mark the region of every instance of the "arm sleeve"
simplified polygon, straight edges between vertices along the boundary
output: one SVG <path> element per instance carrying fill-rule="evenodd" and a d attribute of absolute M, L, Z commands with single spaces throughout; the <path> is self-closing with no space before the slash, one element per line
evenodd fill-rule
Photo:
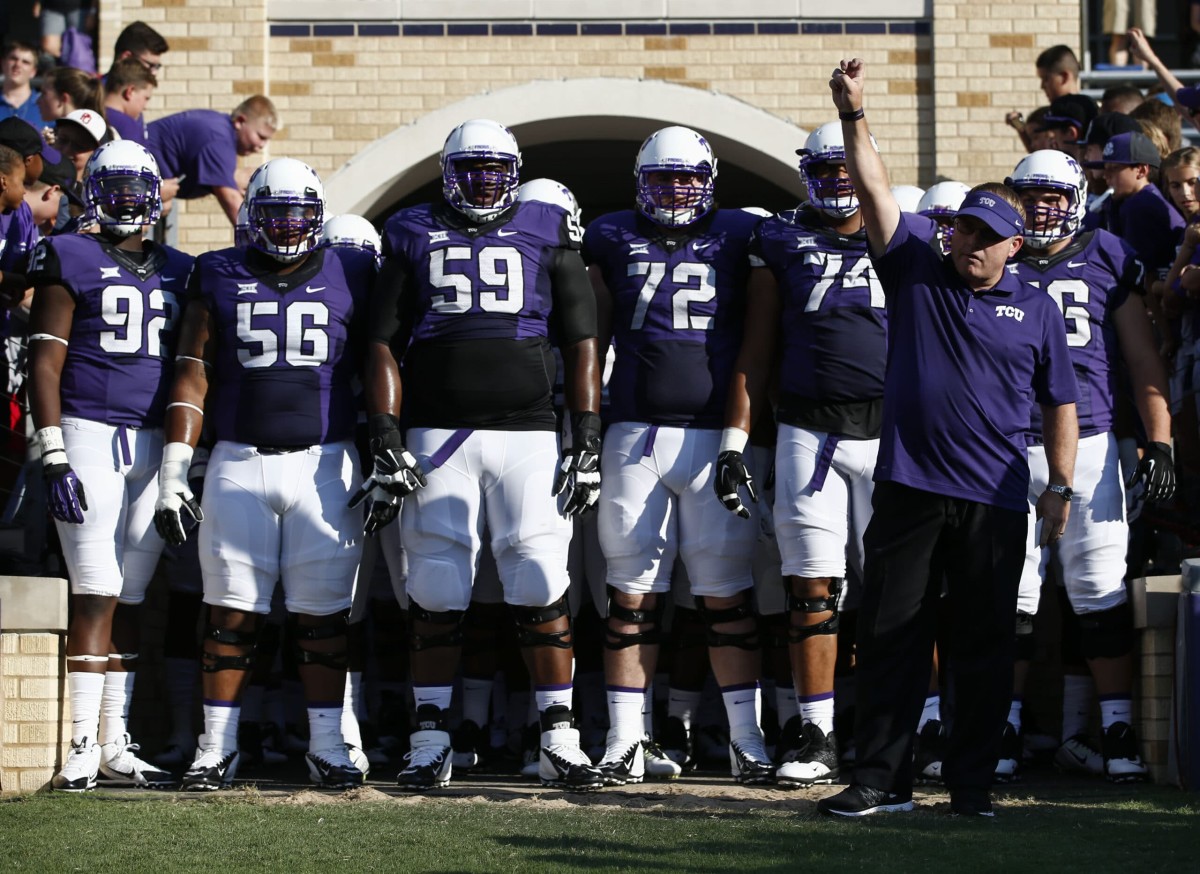
<path fill-rule="evenodd" d="M 550 272 L 554 311 L 561 345 L 565 347 L 598 335 L 596 300 L 582 259 L 577 251 L 559 248 L 554 250 L 554 259 L 550 266 Z"/>
<path fill-rule="evenodd" d="M 367 338 L 391 346 L 397 336 L 407 333 L 411 320 L 409 296 L 406 292 L 409 276 L 403 264 L 397 258 L 386 258 L 376 276 L 368 309 L 370 321 Z"/>

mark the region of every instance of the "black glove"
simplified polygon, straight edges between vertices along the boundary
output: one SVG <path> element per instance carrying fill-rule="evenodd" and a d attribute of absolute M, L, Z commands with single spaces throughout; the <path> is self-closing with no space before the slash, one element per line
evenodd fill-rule
<path fill-rule="evenodd" d="M 1174 494 L 1176 486 L 1176 476 L 1172 459 L 1171 448 L 1167 443 L 1152 442 L 1147 445 L 1133 474 L 1126 485 L 1129 490 L 1139 484 L 1143 487 L 1146 502 L 1157 502 L 1170 500 Z"/>
<path fill-rule="evenodd" d="M 187 528 L 205 519 L 199 502 L 187 483 L 187 476 L 193 460 L 193 448 L 184 442 L 171 442 L 164 446 L 159 476 L 159 497 L 155 505 L 154 522 L 157 531 L 164 541 L 173 546 L 180 546 L 187 540 Z"/>
<path fill-rule="evenodd" d="M 752 475 L 745 462 L 742 452 L 735 450 L 726 450 L 718 455 L 714 480 L 714 489 L 719 499 L 726 509 L 745 519 L 750 518 L 750 512 L 742 503 L 739 493 L 740 487 L 744 485 L 752 502 L 757 503 L 758 497 Z"/>
<path fill-rule="evenodd" d="M 564 507 L 564 513 L 569 516 L 582 515 L 595 506 L 599 496 L 601 480 L 600 465 L 601 442 L 600 435 L 601 422 L 597 414 L 588 412 L 571 413 L 572 445 L 564 454 L 554 485 L 553 493 L 556 497 L 570 491 Z"/>
<path fill-rule="evenodd" d="M 394 520 L 400 509 L 401 498 L 426 485 L 426 478 L 415 458 L 404 446 L 397 419 L 389 415 L 375 415 L 370 418 L 370 448 L 373 458 L 373 469 L 371 474 L 351 497 L 348 506 L 352 508 L 367 500 L 368 514 L 363 531 L 369 536 Z"/>

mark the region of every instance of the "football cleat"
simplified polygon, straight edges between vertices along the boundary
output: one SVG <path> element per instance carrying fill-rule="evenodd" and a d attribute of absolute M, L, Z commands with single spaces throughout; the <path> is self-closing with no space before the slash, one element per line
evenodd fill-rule
<path fill-rule="evenodd" d="M 940 720 L 930 719 L 926 723 L 915 740 L 914 748 L 914 760 L 915 782 L 919 784 L 934 785 L 941 785 L 943 781 L 942 768 L 946 739 L 944 725 Z"/>
<path fill-rule="evenodd" d="M 641 740 L 617 737 L 611 730 L 608 735 L 605 752 L 597 766 L 606 785 L 620 785 L 642 783 L 645 773 L 645 758 Z"/>
<path fill-rule="evenodd" d="M 1125 722 L 1115 722 L 1105 730 L 1102 739 L 1103 761 L 1105 775 L 1109 781 L 1117 783 L 1142 781 L 1148 778 L 1148 769 L 1138 753 L 1138 741 L 1133 728 Z"/>
<path fill-rule="evenodd" d="M 677 764 L 683 770 L 694 769 L 695 763 L 691 733 L 680 718 L 667 716 L 659 735 L 659 745 L 666 757 Z"/>
<path fill-rule="evenodd" d="M 754 733 L 731 741 L 729 745 L 729 758 L 732 775 L 739 784 L 748 785 L 770 785 L 776 783 L 776 768 L 766 751 L 761 733 Z"/>
<path fill-rule="evenodd" d="M 818 812 L 827 816 L 853 818 L 882 813 L 911 811 L 913 807 L 911 793 L 905 794 L 889 792 L 858 784 L 853 784 L 835 795 L 820 800 L 817 805 Z"/>
<path fill-rule="evenodd" d="M 361 786 L 364 781 L 364 774 L 352 761 L 349 754 L 349 746 L 344 743 L 337 746 L 313 752 L 306 753 L 305 758 L 311 782 L 320 788 L 333 789 L 346 789 Z"/>
<path fill-rule="evenodd" d="M 347 753 L 352 764 L 362 775 L 364 779 L 369 775 L 370 766 L 371 762 L 366 752 L 361 748 L 352 744 L 346 744 L 347 749 Z"/>
<path fill-rule="evenodd" d="M 90 790 L 96 786 L 101 757 L 101 746 L 84 737 L 79 743 L 72 742 L 69 753 L 61 771 L 53 777 L 51 784 L 52 789 L 65 792 L 82 792 Z"/>
<path fill-rule="evenodd" d="M 105 784 L 134 786 L 142 788 L 158 788 L 173 785 L 176 781 L 172 774 L 145 762 L 136 756 L 139 746 L 130 742 L 130 736 L 125 733 L 120 741 L 104 744 L 101 748 L 101 759 L 99 767 L 99 780 Z"/>
<path fill-rule="evenodd" d="M 207 735 L 201 735 L 200 740 L 201 745 L 192 764 L 182 778 L 180 788 L 185 791 L 211 791 L 232 786 L 240 760 L 238 750 L 224 751 L 220 749 L 204 749 Z"/>
<path fill-rule="evenodd" d="M 1003 733 L 1000 756 L 997 762 L 994 774 L 994 780 L 998 783 L 1008 783 L 1020 781 L 1020 768 L 1023 756 L 1023 746 L 1020 732 L 1010 722 L 1006 722 Z"/>
<path fill-rule="evenodd" d="M 539 776 L 543 786 L 578 791 L 592 791 L 600 788 L 606 783 L 601 771 L 589 760 L 580 747 L 578 731 L 573 727 L 570 709 L 561 705 L 554 705 L 541 714 L 542 731 L 540 737 Z"/>
<path fill-rule="evenodd" d="M 775 748 L 775 760 L 777 765 L 789 760 L 791 755 L 799 752 L 803 745 L 802 733 L 803 717 L 797 714 L 790 717 L 780 730 Z"/>
<path fill-rule="evenodd" d="M 1085 736 L 1077 735 L 1064 741 L 1055 754 L 1054 759 L 1055 766 L 1065 773 L 1078 773 L 1098 776 L 1105 773 L 1104 758 L 1091 744 Z"/>
<path fill-rule="evenodd" d="M 653 778 L 669 780 L 677 779 L 682 774 L 682 767 L 672 759 L 668 757 L 653 739 L 647 737 L 642 740 L 641 744 L 646 775 Z"/>
<path fill-rule="evenodd" d="M 452 738 L 454 768 L 466 771 L 481 766 L 484 761 L 484 753 L 486 749 L 487 733 L 472 720 L 464 720 L 455 731 Z"/>
<path fill-rule="evenodd" d="M 777 768 L 777 782 L 781 787 L 793 787 L 833 783 L 839 775 L 839 762 L 836 738 L 831 731 L 827 736 L 813 721 L 803 724 L 800 732 L 801 742 L 799 749 L 788 752 Z"/>
<path fill-rule="evenodd" d="M 450 735 L 444 728 L 444 714 L 437 706 L 425 704 L 418 707 L 416 718 L 418 730 L 410 734 L 410 750 L 404 757 L 407 764 L 398 774 L 397 785 L 417 792 L 449 785 L 453 764 L 453 753 Z"/>

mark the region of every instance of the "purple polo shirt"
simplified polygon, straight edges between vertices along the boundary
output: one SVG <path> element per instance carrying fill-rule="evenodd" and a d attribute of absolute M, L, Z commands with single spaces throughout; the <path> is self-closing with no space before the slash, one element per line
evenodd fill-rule
<path fill-rule="evenodd" d="M 1077 401 L 1078 388 L 1063 329 L 1063 315 L 1044 291 L 1023 285 L 1007 270 L 994 288 L 974 294 L 962 281 L 949 258 L 945 260 L 901 221 L 884 254 L 874 259 L 876 272 L 885 292 L 888 318 L 888 362 L 884 388 L 883 424 L 874 480 L 895 482 L 938 494 L 1027 513 L 1028 468 L 1025 441 L 1032 403 L 1059 405 Z"/>
<path fill-rule="evenodd" d="M 1115 206 L 1111 231 L 1126 241 L 1134 250 L 1151 275 L 1164 276 L 1173 263 L 1186 223 L 1175 207 L 1166 200 L 1156 185 L 1150 184 Z"/>
<path fill-rule="evenodd" d="M 110 127 L 116 131 L 120 139 L 133 141 L 151 150 L 148 130 L 142 118 L 133 118 L 122 111 L 114 108 L 105 108 L 105 119 Z"/>
<path fill-rule="evenodd" d="M 234 177 L 238 160 L 236 133 L 230 116 L 213 110 L 197 109 L 174 114 L 151 122 L 149 126 L 150 150 L 155 156 L 164 179 L 177 178 L 181 173 L 188 177 L 181 183 L 178 198 L 193 199 L 209 195 L 213 187 L 238 188 Z"/>

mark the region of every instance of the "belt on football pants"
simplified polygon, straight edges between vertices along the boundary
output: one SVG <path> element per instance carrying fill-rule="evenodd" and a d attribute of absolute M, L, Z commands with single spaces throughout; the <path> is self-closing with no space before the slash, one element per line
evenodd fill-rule
<path fill-rule="evenodd" d="M 834 455 L 839 440 L 838 436 L 830 434 L 826 436 L 825 441 L 817 458 L 815 469 L 805 489 L 810 489 L 814 492 L 818 492 L 822 489 Z"/>
<path fill-rule="evenodd" d="M 456 429 L 445 442 L 428 458 L 429 470 L 437 469 L 442 466 L 466 440 L 472 434 L 474 429 Z"/>
<path fill-rule="evenodd" d="M 309 449 L 311 445 L 293 446 L 264 446 L 256 445 L 254 448 L 258 454 L 271 456 L 303 451 Z"/>

